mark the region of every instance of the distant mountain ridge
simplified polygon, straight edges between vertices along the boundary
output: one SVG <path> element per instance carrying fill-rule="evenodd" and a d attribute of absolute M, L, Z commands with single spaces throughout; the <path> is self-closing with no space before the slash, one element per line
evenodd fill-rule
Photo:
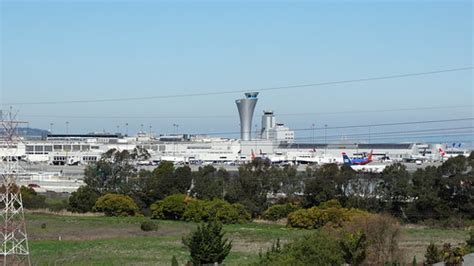
<path fill-rule="evenodd" d="M 30 138 L 44 138 L 51 133 L 47 130 L 36 128 L 22 127 L 18 127 L 17 130 L 17 134 L 20 136 Z M 0 133 L 2 133 L 3 135 L 4 129 L 2 128 L 0 128 Z"/>

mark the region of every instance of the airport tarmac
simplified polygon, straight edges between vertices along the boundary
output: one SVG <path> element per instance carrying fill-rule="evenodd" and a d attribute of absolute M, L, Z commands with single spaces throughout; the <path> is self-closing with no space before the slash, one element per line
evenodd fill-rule
<path fill-rule="evenodd" d="M 42 164 L 25 164 L 21 166 L 23 166 L 25 170 L 35 172 L 62 172 L 63 176 L 73 177 L 78 179 L 82 179 L 84 175 L 84 171 L 86 166 L 82 165 L 68 166 L 61 166 Z M 408 172 L 414 172 L 420 168 L 424 168 L 430 166 L 437 166 L 441 165 L 441 162 L 426 162 L 419 165 L 415 163 L 403 163 L 407 168 Z M 223 168 L 230 172 L 234 172 L 238 171 L 238 165 L 233 165 L 217 164 L 213 167 L 219 168 Z M 138 166 L 139 169 L 153 170 L 157 166 Z M 202 165 L 189 165 L 192 171 L 198 171 L 199 167 L 202 167 Z M 308 165 L 298 165 L 297 168 L 298 171 L 305 171 Z M 380 164 L 376 162 L 371 163 L 374 165 Z"/>

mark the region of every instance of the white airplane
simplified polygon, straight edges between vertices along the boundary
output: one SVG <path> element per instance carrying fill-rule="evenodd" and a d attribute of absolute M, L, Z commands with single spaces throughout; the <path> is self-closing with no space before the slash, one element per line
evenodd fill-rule
<path fill-rule="evenodd" d="M 359 165 L 353 163 L 351 159 L 348 157 L 346 153 L 343 153 L 343 163 L 346 165 L 350 166 L 353 170 L 358 171 L 376 173 L 381 173 L 386 167 L 386 165 L 372 165 L 368 163 L 367 164 Z"/>

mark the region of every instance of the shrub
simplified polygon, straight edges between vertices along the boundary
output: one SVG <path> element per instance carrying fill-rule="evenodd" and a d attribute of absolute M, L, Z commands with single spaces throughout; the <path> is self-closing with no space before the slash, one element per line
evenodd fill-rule
<path fill-rule="evenodd" d="M 469 238 L 470 239 L 466 240 L 466 248 L 468 253 L 473 253 L 474 251 L 474 229 L 471 229 L 469 233 Z M 474 154 L 474 152 L 472 153 L 471 154 L 471 155 Z"/>
<path fill-rule="evenodd" d="M 367 254 L 367 248 L 368 244 L 366 235 L 362 231 L 355 233 L 346 233 L 344 237 L 339 241 L 340 247 L 342 251 L 345 262 L 350 265 L 361 265 L 365 259 Z"/>
<path fill-rule="evenodd" d="M 95 190 L 88 186 L 82 186 L 76 191 L 71 193 L 71 195 L 69 199 L 68 207 L 67 209 L 72 212 L 76 212 L 83 213 L 92 211 L 95 204 L 100 195 Z"/>
<path fill-rule="evenodd" d="M 195 199 L 197 200 L 192 200 L 188 202 L 188 205 L 187 205 L 182 217 L 182 220 L 186 221 L 199 222 L 204 221 L 206 220 L 208 216 L 204 204 L 205 206 L 204 201 Z"/>
<path fill-rule="evenodd" d="M 158 230 L 158 225 L 155 223 L 151 221 L 145 221 L 141 223 L 140 227 L 142 231 L 154 231 Z"/>
<path fill-rule="evenodd" d="M 296 205 L 288 203 L 289 204 L 277 204 L 270 207 L 264 212 L 262 218 L 266 220 L 276 221 L 287 217 L 290 213 L 295 211 L 300 208 Z"/>
<path fill-rule="evenodd" d="M 439 262 L 442 261 L 442 255 L 441 253 L 434 243 L 431 242 L 427 248 L 424 257 L 425 255 L 425 263 L 429 265 L 431 265 Z"/>
<path fill-rule="evenodd" d="M 38 195 L 36 191 L 32 188 L 21 186 L 20 191 L 22 198 L 24 208 L 29 209 L 35 209 L 42 208 L 46 207 L 46 197 L 42 195 Z"/>
<path fill-rule="evenodd" d="M 190 252 L 191 260 L 194 265 L 201 265 L 206 264 L 221 263 L 229 253 L 232 247 L 232 243 L 228 239 L 224 239 L 224 234 L 222 231 L 222 224 L 216 221 L 212 221 L 207 224 L 199 225 L 196 230 L 192 232 L 187 236 L 183 238 L 183 244 L 187 247 Z"/>
<path fill-rule="evenodd" d="M 104 212 L 108 216 L 133 216 L 138 214 L 138 207 L 136 203 L 128 196 L 119 194 L 114 194 L 110 193 L 98 198 L 92 210 L 99 212 Z"/>
<path fill-rule="evenodd" d="M 187 221 L 199 222 L 204 221 L 217 220 L 225 224 L 243 223 L 248 221 L 251 219 L 250 215 L 241 204 L 231 204 L 226 201 L 218 199 L 215 199 L 211 201 L 206 201 L 193 199 L 188 201 L 184 212 L 182 216 L 182 220 Z"/>
<path fill-rule="evenodd" d="M 251 216 L 249 212 L 246 210 L 245 206 L 239 203 L 235 203 L 231 205 L 236 209 L 236 210 L 238 214 L 239 219 L 239 223 L 243 223 L 247 222 L 251 220 Z"/>
<path fill-rule="evenodd" d="M 299 239 L 293 241 L 281 248 L 275 248 L 260 256 L 260 260 L 257 265 L 340 265 L 344 263 L 343 254 L 336 239 L 320 231 L 316 231 L 310 235 L 306 235 Z"/>
<path fill-rule="evenodd" d="M 51 212 L 59 212 L 63 210 L 68 209 L 68 203 L 67 199 L 59 200 L 50 199 L 46 201 L 46 204 L 48 208 Z"/>
<path fill-rule="evenodd" d="M 343 224 L 339 231 L 355 234 L 359 232 L 364 232 L 367 238 L 368 245 L 367 250 L 367 256 L 363 264 L 372 265 L 384 265 L 385 262 L 392 262 L 401 261 L 401 257 L 402 255 L 399 249 L 398 244 L 400 236 L 400 225 L 396 219 L 388 215 L 372 214 L 367 214 L 365 215 L 359 215 L 355 216 L 348 221 L 343 223 Z"/>
<path fill-rule="evenodd" d="M 315 224 L 317 217 L 317 215 L 313 208 L 309 209 L 301 209 L 293 212 L 288 215 L 288 226 L 298 228 L 310 229 L 314 229 L 315 228 Z"/>
<path fill-rule="evenodd" d="M 181 220 L 185 211 L 187 203 L 186 202 L 186 195 L 182 194 L 175 194 L 169 196 L 164 199 L 157 202 L 151 205 L 152 218 L 164 219 L 173 220 Z"/>
<path fill-rule="evenodd" d="M 349 221 L 355 217 L 360 216 L 367 215 L 368 213 L 364 211 L 356 209 L 349 209 L 337 207 L 337 205 L 328 205 L 321 207 L 314 207 L 307 209 L 301 209 L 293 212 L 288 215 L 288 226 L 297 228 L 314 229 L 322 227 L 328 225 L 334 227 L 341 227 L 344 222 Z"/>
<path fill-rule="evenodd" d="M 453 248 L 450 243 L 445 243 L 441 252 L 442 252 L 443 260 L 445 263 L 445 265 L 451 265 L 453 266 L 457 265 L 461 266 L 463 261 L 463 257 L 465 254 L 465 250 L 461 247 L 459 247 Z"/>
<path fill-rule="evenodd" d="M 207 218 L 206 220 L 210 220 L 215 219 L 225 224 L 230 224 L 237 223 L 241 222 L 239 218 L 239 214 L 236 208 L 231 204 L 226 201 L 218 199 L 213 199 L 215 200 L 205 202 L 205 210 Z"/>

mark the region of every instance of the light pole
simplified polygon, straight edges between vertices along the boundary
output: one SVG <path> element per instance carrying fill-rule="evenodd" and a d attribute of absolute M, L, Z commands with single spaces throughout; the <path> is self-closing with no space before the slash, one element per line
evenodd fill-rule
<path fill-rule="evenodd" d="M 115 127 L 117 128 L 116 133 L 119 134 L 120 132 L 120 128 L 119 130 L 120 126 L 118 125 Z"/>
<path fill-rule="evenodd" d="M 258 128 L 258 124 L 255 124 L 255 138 L 254 136 L 255 144 L 255 154 L 257 154 L 257 140 Z"/>
<path fill-rule="evenodd" d="M 126 129 L 125 136 L 128 136 L 128 124 L 129 126 L 128 122 L 125 123 Z"/>
<path fill-rule="evenodd" d="M 327 152 L 327 145 L 328 147 L 327 140 L 327 124 L 324 125 L 325 129 L 325 155 Z"/>
<path fill-rule="evenodd" d="M 52 135 L 53 131 L 53 127 L 54 123 L 50 123 L 50 132 Z"/>
<path fill-rule="evenodd" d="M 312 129 L 312 139 L 313 149 L 313 153 L 315 152 L 315 148 L 314 135 L 315 125 L 314 123 L 311 125 Z"/>
<path fill-rule="evenodd" d="M 69 132 L 69 121 L 64 122 L 66 123 L 66 134 L 70 133 Z"/>
<path fill-rule="evenodd" d="M 174 134 L 177 135 L 178 134 L 178 130 L 179 126 L 178 124 L 173 124 L 173 126 L 175 130 Z"/>
<path fill-rule="evenodd" d="M 145 132 L 143 130 L 143 126 L 145 125 L 141 124 L 141 133 Z"/>
<path fill-rule="evenodd" d="M 173 142 L 173 158 L 174 156 L 173 160 L 176 161 L 176 138 Z M 174 130 L 175 128 L 175 134 L 174 134 L 177 138 L 178 132 L 179 125 L 177 124 L 173 124 Z"/>

